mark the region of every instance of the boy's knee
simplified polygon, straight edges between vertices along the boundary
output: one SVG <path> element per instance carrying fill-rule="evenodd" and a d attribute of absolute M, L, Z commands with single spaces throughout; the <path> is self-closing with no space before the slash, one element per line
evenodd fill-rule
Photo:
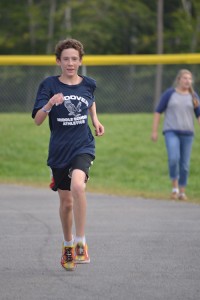
<path fill-rule="evenodd" d="M 72 210 L 73 208 L 73 202 L 71 201 L 62 201 L 60 207 L 63 211 L 67 211 L 67 212 Z"/>
<path fill-rule="evenodd" d="M 71 195 L 72 194 L 61 193 L 59 194 L 60 198 L 60 206 L 62 210 L 72 210 L 73 206 L 73 199 Z"/>
<path fill-rule="evenodd" d="M 71 190 L 72 194 L 80 195 L 84 193 L 85 191 L 85 183 L 81 182 L 75 182 L 77 183 L 73 183 L 71 187 Z"/>

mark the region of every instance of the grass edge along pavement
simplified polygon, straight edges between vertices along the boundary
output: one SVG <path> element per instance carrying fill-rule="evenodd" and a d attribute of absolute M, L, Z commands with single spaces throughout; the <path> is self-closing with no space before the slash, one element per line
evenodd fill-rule
<path fill-rule="evenodd" d="M 146 198 L 165 199 L 169 198 L 171 187 L 168 176 L 167 165 L 167 158 L 162 131 L 162 124 L 160 124 L 160 131 L 158 143 L 153 143 L 150 138 L 153 118 L 153 114 L 141 114 L 99 114 L 99 118 L 105 127 L 105 136 L 96 138 L 96 159 L 90 173 L 90 179 L 87 186 L 87 191 L 91 192 L 127 196 L 133 197 L 137 196 Z M 48 120 L 40 126 L 36 126 L 29 113 L 0 113 L 0 137 L 1 141 L 0 154 L 0 183 L 20 184 L 41 187 L 48 187 L 50 176 L 49 168 L 46 165 L 46 161 L 48 150 L 49 133 Z M 200 203 L 200 196 L 198 184 L 199 172 L 200 128 L 196 121 L 195 123 L 195 138 L 192 151 L 190 172 L 187 190 L 190 202 Z"/>

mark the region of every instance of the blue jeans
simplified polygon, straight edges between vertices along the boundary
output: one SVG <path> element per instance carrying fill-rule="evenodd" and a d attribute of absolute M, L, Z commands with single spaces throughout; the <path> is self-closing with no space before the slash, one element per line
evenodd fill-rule
<path fill-rule="evenodd" d="M 167 150 L 168 156 L 168 163 L 169 175 L 172 181 L 173 180 L 178 180 L 179 186 L 184 188 L 187 184 L 188 177 L 189 173 L 190 161 L 192 147 L 194 136 L 192 135 L 186 135 L 173 132 L 166 132 L 165 135 L 165 142 Z"/>

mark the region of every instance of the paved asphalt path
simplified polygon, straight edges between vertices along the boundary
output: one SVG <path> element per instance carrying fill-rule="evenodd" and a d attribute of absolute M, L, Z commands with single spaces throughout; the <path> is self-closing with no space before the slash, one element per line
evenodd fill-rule
<path fill-rule="evenodd" d="M 74 272 L 66 272 L 60 265 L 62 235 L 58 212 L 59 203 L 57 194 L 47 189 L 42 189 L 11 185 L 0 185 L 0 300 L 60 300 L 64 299 L 85 300 L 123 300 L 127 299 L 134 300 L 200 300 L 200 206 L 193 204 L 162 200 L 161 201 L 136 198 L 121 198 L 113 196 L 88 194 L 87 237 L 91 259 L 91 263 L 87 265 L 79 265 Z"/>

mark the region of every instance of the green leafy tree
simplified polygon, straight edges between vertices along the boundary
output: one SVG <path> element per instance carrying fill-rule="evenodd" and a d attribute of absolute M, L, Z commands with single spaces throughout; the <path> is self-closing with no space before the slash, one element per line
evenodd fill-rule
<path fill-rule="evenodd" d="M 101 0 L 97 1 L 89 0 L 84 1 L 79 1 L 72 9 L 72 28 L 71 35 L 80 39 L 87 45 L 88 53 L 101 54 L 123 54 L 152 52 L 155 51 L 155 36 L 154 32 L 156 27 L 156 23 L 154 19 L 156 12 L 152 12 L 148 6 L 138 0 L 134 1 L 130 0 L 125 1 L 119 0 Z M 148 26 L 146 26 L 146 19 L 150 20 Z"/>
<path fill-rule="evenodd" d="M 181 53 L 200 52 L 200 4 L 199 0 L 182 0 L 180 5 L 178 5 L 172 11 L 172 3 L 169 1 L 165 1 L 165 7 L 167 12 L 165 15 L 165 33 L 164 31 L 165 36 L 164 41 L 165 39 L 165 44 L 164 49 L 166 53 Z M 176 1 L 172 1 L 175 5 Z"/>
<path fill-rule="evenodd" d="M 70 37 L 80 39 L 85 45 L 88 54 L 143 54 L 156 53 L 157 38 L 156 19 L 156 12 L 157 2 L 146 0 L 81 0 L 26 0 L 14 1 L 0 0 L 0 54 L 52 54 L 54 51 L 54 46 L 58 40 Z M 199 0 L 164 0 L 164 53 L 193 52 L 200 52 L 200 4 Z"/>

